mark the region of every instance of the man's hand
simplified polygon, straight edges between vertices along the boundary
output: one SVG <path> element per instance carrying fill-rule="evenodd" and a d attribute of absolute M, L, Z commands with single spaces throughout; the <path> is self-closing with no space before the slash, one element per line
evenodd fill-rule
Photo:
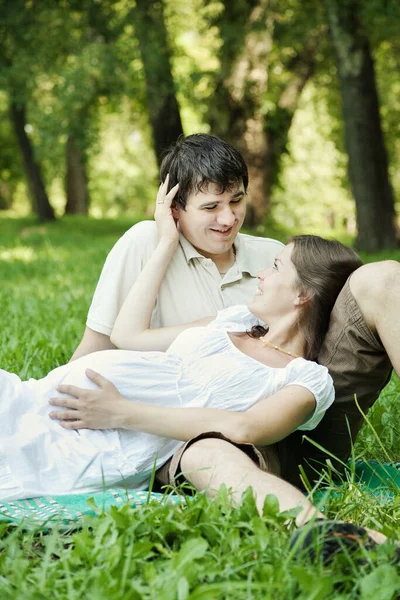
<path fill-rule="evenodd" d="M 70 398 L 59 397 L 51 398 L 49 402 L 52 406 L 61 407 L 67 410 L 59 411 L 52 411 L 49 415 L 51 419 L 59 420 L 61 426 L 69 430 L 84 429 L 111 429 L 123 427 L 123 417 L 130 405 L 129 401 L 124 399 L 113 384 L 101 375 L 87 368 L 86 374 L 89 379 L 99 386 L 99 390 L 87 390 L 70 385 L 61 385 L 57 388 L 60 393 L 69 394 Z"/>

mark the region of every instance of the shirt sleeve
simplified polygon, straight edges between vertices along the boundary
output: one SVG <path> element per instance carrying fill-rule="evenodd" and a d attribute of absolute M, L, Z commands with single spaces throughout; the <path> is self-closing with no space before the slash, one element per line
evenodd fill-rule
<path fill-rule="evenodd" d="M 314 362 L 303 359 L 297 359 L 288 364 L 287 368 L 288 372 L 288 377 L 285 385 L 298 385 L 307 388 L 313 395 L 316 402 L 316 406 L 314 411 L 310 418 L 297 428 L 305 431 L 314 429 L 322 419 L 326 411 L 333 402 L 335 398 L 335 394 L 333 382 L 327 368 Z"/>
<path fill-rule="evenodd" d="M 135 225 L 124 234 L 117 242 L 108 255 L 102 270 L 92 301 L 89 311 L 86 324 L 90 329 L 109 336 L 112 330 L 119 311 L 132 286 L 150 257 L 157 243 L 157 231 L 154 221 L 144 221 Z"/>
<path fill-rule="evenodd" d="M 218 312 L 216 317 L 209 325 L 210 328 L 233 332 L 244 332 L 250 330 L 253 326 L 262 324 L 257 318 L 257 317 L 250 312 L 246 305 L 234 305 Z"/>

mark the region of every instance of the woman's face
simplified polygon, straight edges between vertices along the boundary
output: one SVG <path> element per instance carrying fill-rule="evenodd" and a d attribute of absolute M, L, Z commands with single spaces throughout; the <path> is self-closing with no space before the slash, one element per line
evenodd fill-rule
<path fill-rule="evenodd" d="M 297 274 L 295 267 L 291 260 L 291 256 L 293 249 L 293 244 L 288 244 L 281 252 L 275 260 L 273 267 L 262 270 L 257 275 L 259 280 L 258 289 L 254 297 L 250 303 L 249 308 L 252 313 L 267 323 L 271 316 L 283 316 L 294 310 L 294 307 L 301 303 L 301 299 L 298 287 Z"/>

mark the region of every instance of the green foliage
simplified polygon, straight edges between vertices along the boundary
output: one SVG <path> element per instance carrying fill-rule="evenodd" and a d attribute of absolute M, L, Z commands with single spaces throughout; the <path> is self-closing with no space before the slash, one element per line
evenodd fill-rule
<path fill-rule="evenodd" d="M 282 172 L 273 196 L 273 211 L 275 219 L 291 229 L 320 233 L 322 229 L 332 236 L 343 230 L 355 234 L 355 214 L 354 205 L 349 192 L 343 185 L 346 175 L 346 162 L 345 155 L 334 143 L 333 121 L 328 111 L 327 100 L 312 81 L 305 88 L 289 134 L 288 153 L 282 160 Z"/>
<path fill-rule="evenodd" d="M 290 532 L 284 524 L 285 516 L 276 512 L 262 518 L 258 515 L 252 495 L 247 491 L 239 508 L 231 508 L 228 491 L 222 488 L 213 502 L 200 495 L 193 499 L 187 499 L 181 506 L 152 503 L 136 509 L 126 506 L 95 517 L 87 518 L 80 530 L 70 535 L 64 535 L 55 530 L 48 535 L 2 526 L 0 533 L 0 588 L 4 599 L 34 600 L 74 598 L 107 599 L 211 600 L 215 598 L 234 600 L 314 599 L 393 598 L 400 589 L 400 575 L 393 563 L 393 545 L 387 544 L 357 563 L 354 559 L 345 556 L 339 557 L 328 568 L 294 560 L 288 549 Z"/>
<path fill-rule="evenodd" d="M 340 97 L 323 4 L 314 0 L 277 2 L 200 0 L 164 0 L 166 25 L 172 50 L 173 73 L 185 133 L 213 130 L 241 146 L 245 119 L 251 124 L 255 114 L 272 137 L 273 143 L 265 168 L 272 183 L 273 217 L 282 224 L 309 230 L 330 229 L 335 235 L 344 222 L 349 233 L 354 231 L 354 210 L 347 179 Z M 18 199 L 26 195 L 21 157 L 8 122 L 8 102 L 13 98 L 27 103 L 27 131 L 34 146 L 35 157 L 41 163 L 52 203 L 59 215 L 64 211 L 65 146 L 68 135 L 72 133 L 84 155 L 88 169 L 92 214 L 97 216 L 147 210 L 153 198 L 157 174 L 145 100 L 145 78 L 136 35 L 135 7 L 127 0 L 41 2 L 0 0 L 1 21 L 0 26 L 0 175 L 9 188 L 0 190 L 0 197 L 14 195 L 16 211 L 20 209 Z M 395 1 L 368 0 L 360 4 L 361 16 L 373 48 L 381 103 L 381 111 L 393 185 L 397 196 L 400 189 L 399 82 L 399 4 Z M 279 105 L 288 84 L 296 79 L 307 41 L 320 31 L 310 82 L 302 94 L 300 102 L 289 109 Z M 257 63 L 245 45 L 256 40 L 267 45 L 264 62 Z M 243 82 L 238 75 L 238 63 L 247 70 Z M 262 85 L 254 73 L 262 74 L 266 85 Z M 244 107 L 236 100 L 243 95 Z M 258 155 L 250 153 L 252 164 Z M 262 17 L 252 15 L 257 8 Z M 293 112 L 295 116 L 287 136 Z M 22 210 L 29 210 L 26 200 Z"/>
<path fill-rule="evenodd" d="M 387 460 L 389 455 L 393 461 L 400 456 L 400 420 L 399 415 L 400 393 L 400 382 L 394 374 L 392 379 L 388 385 L 381 394 L 380 399 L 373 407 L 369 413 L 368 416 L 373 424 L 373 430 L 368 427 L 364 427 L 361 431 L 357 439 L 355 450 L 357 456 L 374 456 L 383 460 Z M 381 443 L 377 445 L 377 436 Z"/>
<path fill-rule="evenodd" d="M 95 286 L 107 253 L 113 244 L 132 223 L 126 220 L 117 222 L 64 218 L 61 222 L 46 226 L 38 226 L 33 219 L 18 220 L 8 219 L 0 220 L 0 280 L 5 283 L 0 288 L 3 342 L 0 348 L 0 363 L 2 368 L 19 373 L 21 377 L 40 377 L 56 366 L 68 361 L 83 332 L 86 315 Z"/>

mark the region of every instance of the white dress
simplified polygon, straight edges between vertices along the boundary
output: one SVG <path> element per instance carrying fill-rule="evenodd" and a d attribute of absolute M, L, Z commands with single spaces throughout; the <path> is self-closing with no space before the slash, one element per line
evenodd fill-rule
<path fill-rule="evenodd" d="M 159 469 L 184 442 L 134 431 L 122 430 L 66 430 L 47 416 L 53 408 L 47 403 L 51 397 L 60 396 L 56 389 L 59 384 L 70 384 L 89 389 L 97 387 L 85 376 L 85 369 L 90 368 L 100 373 L 113 383 L 128 401 L 172 407 L 208 407 L 243 411 L 287 385 L 293 384 L 304 386 L 312 392 L 316 400 L 316 408 L 311 418 L 298 429 L 309 430 L 317 425 L 334 399 L 333 383 L 326 368 L 301 358 L 291 361 L 286 368 L 272 368 L 264 365 L 239 351 L 230 340 L 228 333 L 246 331 L 259 322 L 244 305 L 222 310 L 209 326 L 188 329 L 179 335 L 166 352 L 148 352 L 117 350 L 108 350 L 94 353 L 55 369 L 42 379 L 23 382 L 16 375 L 0 370 L 0 500 L 13 500 L 41 495 L 91 492 L 105 487 L 118 485 L 138 489 L 145 488 L 154 466 Z"/>

